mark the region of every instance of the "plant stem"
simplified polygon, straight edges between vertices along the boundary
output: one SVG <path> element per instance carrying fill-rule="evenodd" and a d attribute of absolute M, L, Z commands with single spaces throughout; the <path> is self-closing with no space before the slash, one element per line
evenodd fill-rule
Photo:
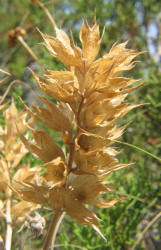
<path fill-rule="evenodd" d="M 43 249 L 44 250 L 48 250 L 51 244 L 51 240 L 53 242 L 53 246 L 54 248 L 54 243 L 57 231 L 58 231 L 58 228 L 61 222 L 60 220 L 64 219 L 63 218 L 62 214 L 64 213 L 61 211 L 55 211 L 54 215 L 53 215 L 52 219 L 47 235 Z M 57 225 L 58 223 L 58 227 Z"/>
<path fill-rule="evenodd" d="M 25 233 L 24 232 L 23 238 L 22 238 L 20 243 L 19 250 L 24 250 L 26 241 L 29 235 L 29 231 L 30 231 L 28 227 Z"/>
<path fill-rule="evenodd" d="M 12 225 L 11 210 L 11 200 L 10 196 L 7 200 L 6 205 L 6 221 L 7 227 L 6 231 L 5 246 L 5 250 L 9 250 L 11 249 L 12 235 Z"/>
<path fill-rule="evenodd" d="M 12 222 L 11 209 L 11 205 L 12 189 L 11 191 L 10 187 L 6 187 L 6 195 L 7 199 L 6 204 L 6 209 L 5 213 L 6 225 L 7 228 L 6 229 L 5 246 L 5 250 L 9 250 L 11 249 L 12 237 L 12 230 L 13 232 L 12 226 Z M 8 183 L 10 186 L 11 181 L 10 176 L 10 165 L 9 161 L 7 165 L 8 179 Z"/>
<path fill-rule="evenodd" d="M 24 40 L 22 36 L 18 36 L 17 40 L 18 38 L 18 40 L 28 52 L 34 60 L 35 61 L 43 68 L 43 67 L 39 60 L 35 54 Z"/>
<path fill-rule="evenodd" d="M 117 140 L 101 137 L 103 136 L 96 136 L 96 134 L 89 133 L 89 132 L 84 129 L 80 127 L 81 130 L 89 134 L 90 135 L 92 135 L 98 138 L 101 138 L 105 140 L 110 140 L 111 142 L 115 142 L 120 144 L 128 146 L 137 150 L 141 152 L 150 156 L 160 162 L 161 162 L 161 158 L 160 158 L 157 156 L 139 147 L 129 143 L 123 142 Z"/>
<path fill-rule="evenodd" d="M 14 85 L 15 81 L 12 81 L 7 88 L 5 92 L 0 100 L 0 104 L 2 104 L 9 92 L 13 85 Z"/>
<path fill-rule="evenodd" d="M 146 154 L 159 161 L 160 162 L 161 162 L 161 158 L 160 158 L 157 156 L 139 147 L 132 144 L 130 144 L 128 143 L 115 140 L 110 140 L 120 144 L 128 146 L 137 150 L 144 153 L 145 154 Z"/>
<path fill-rule="evenodd" d="M 59 219 L 56 224 L 55 229 L 53 233 L 51 247 L 51 249 L 54 249 L 55 245 L 55 241 L 58 230 L 61 223 L 65 215 L 65 212 L 63 212 L 59 218 Z"/>
<path fill-rule="evenodd" d="M 2 69 L 0 69 L 0 72 L 9 76 L 10 76 L 12 75 L 8 72 Z"/>
<path fill-rule="evenodd" d="M 55 211 L 55 215 L 54 213 L 50 226 L 50 227 L 48 231 L 44 246 L 43 250 L 48 250 L 51 244 L 53 249 L 54 249 L 56 235 L 62 220 L 65 214 L 65 212 L 59 211 Z M 75 135 L 70 145 L 69 146 L 69 152 L 68 169 L 70 170 L 72 166 L 74 156 L 75 146 L 75 140 L 79 133 L 80 128 L 77 126 L 76 134 Z M 78 126 L 80 122 L 80 120 L 79 122 L 81 110 L 83 105 L 84 98 L 83 95 L 81 101 L 79 105 L 76 120 L 77 120 L 77 124 Z M 51 243 L 52 240 L 52 245 Z"/>
<path fill-rule="evenodd" d="M 56 25 L 55 22 L 47 8 L 45 7 L 43 3 L 39 2 L 38 3 L 38 4 L 43 10 L 49 19 L 55 30 Z"/>
<path fill-rule="evenodd" d="M 83 107 L 84 98 L 82 95 L 82 98 L 78 108 L 78 113 L 77 111 L 76 117 L 77 127 L 75 135 L 72 141 L 69 146 L 69 156 L 68 167 L 69 171 L 71 170 L 74 156 L 75 146 L 75 140 L 79 134 L 80 129 L 79 124 L 80 126 L 80 115 L 82 107 Z"/>
<path fill-rule="evenodd" d="M 4 243 L 2 237 L 0 235 L 0 249 L 3 250 L 4 250 Z"/>
<path fill-rule="evenodd" d="M 144 229 L 139 235 L 138 239 L 132 248 L 132 250 L 135 250 L 137 245 L 139 244 L 142 239 L 144 235 L 148 230 L 161 216 L 161 210 L 148 224 Z"/>

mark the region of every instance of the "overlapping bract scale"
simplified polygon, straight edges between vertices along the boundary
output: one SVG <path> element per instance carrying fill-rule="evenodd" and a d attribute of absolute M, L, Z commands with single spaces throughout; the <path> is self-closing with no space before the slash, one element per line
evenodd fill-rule
<path fill-rule="evenodd" d="M 2 217 L 4 217 L 6 213 L 6 205 L 8 201 L 11 201 L 11 216 L 14 224 L 20 223 L 24 222 L 26 214 L 28 214 L 35 209 L 36 209 L 37 205 L 31 202 L 19 201 L 14 199 L 12 191 L 22 186 L 18 182 L 28 181 L 32 183 L 35 177 L 40 170 L 39 166 L 31 169 L 30 166 L 19 165 L 20 161 L 25 155 L 28 151 L 18 136 L 19 133 L 23 133 L 27 130 L 27 126 L 32 124 L 33 119 L 27 120 L 27 113 L 22 111 L 19 113 L 12 99 L 11 105 L 6 104 L 1 106 L 4 115 L 5 123 L 5 128 L 0 127 L 0 177 L 1 175 L 0 182 L 0 192 L 3 193 L 3 200 L 0 201 L 3 205 L 3 213 Z M 18 126 L 19 132 L 17 129 Z"/>
<path fill-rule="evenodd" d="M 99 26 L 96 22 L 95 17 L 94 19 L 90 26 L 88 25 L 87 20 L 85 20 L 81 28 L 79 37 L 82 44 L 82 51 L 83 57 L 87 59 L 88 62 L 92 62 L 96 57 L 99 51 L 101 41 L 100 39 Z"/>
<path fill-rule="evenodd" d="M 94 18 L 90 26 L 85 19 L 82 25 L 79 36 L 82 48 L 78 47 L 74 42 L 71 34 L 71 41 L 65 32 L 55 26 L 55 37 L 47 35 L 41 34 L 48 50 L 52 56 L 56 57 L 67 66 L 67 70 L 59 71 L 47 70 L 42 78 L 33 72 L 35 78 L 42 91 L 56 99 L 56 104 L 44 98 L 40 98 L 46 107 L 41 107 L 35 106 L 31 108 L 26 107 L 27 112 L 34 118 L 48 127 L 54 130 L 59 131 L 69 150 L 64 153 L 60 149 L 46 132 L 33 130 L 32 131 L 35 142 L 29 142 L 25 137 L 21 135 L 22 140 L 28 149 L 42 159 L 46 163 L 42 166 L 48 171 L 43 175 L 43 180 L 39 185 L 35 185 L 27 183 L 19 192 L 22 198 L 27 201 L 31 201 L 35 203 L 46 203 L 54 210 L 64 210 L 79 223 L 92 226 L 97 232 L 101 234 L 97 227 L 99 223 L 96 215 L 85 206 L 85 204 L 101 207 L 109 207 L 122 200 L 121 198 L 115 198 L 103 199 L 100 194 L 112 192 L 113 188 L 102 180 L 112 172 L 127 166 L 129 164 L 120 164 L 116 158 L 117 152 L 111 146 L 123 133 L 127 125 L 120 127 L 114 123 L 138 105 L 131 105 L 124 102 L 127 94 L 141 86 L 136 84 L 137 80 L 121 76 L 120 73 L 132 69 L 136 62 L 132 60 L 141 53 L 126 48 L 127 42 L 120 44 L 114 44 L 111 50 L 101 58 L 97 59 L 101 41 L 99 27 Z M 42 193 L 41 197 L 37 197 L 35 193 Z"/>
<path fill-rule="evenodd" d="M 64 154 L 60 147 L 58 147 L 56 143 L 54 141 L 45 131 L 41 130 L 36 130 L 32 129 L 32 133 L 35 140 L 34 142 L 31 142 L 26 139 L 23 135 L 20 135 L 20 137 L 27 149 L 31 152 L 38 156 L 42 161 L 47 162 L 51 161 L 52 160 L 56 157 L 60 156 L 60 157 L 64 158 Z"/>
<path fill-rule="evenodd" d="M 18 132 L 16 126 L 20 126 L 19 127 L 20 134 L 21 133 L 25 132 L 27 128 L 27 124 L 31 124 L 32 123 L 32 119 L 26 121 L 27 113 L 25 112 L 18 112 L 13 100 L 10 106 L 9 107 L 5 106 L 4 109 L 4 117 L 6 126 L 4 129 L 0 126 L 0 149 L 2 156 L 3 154 L 2 161 L 2 162 L 6 161 L 6 165 L 7 163 L 11 169 L 17 167 L 17 166 L 23 157 L 27 152 L 27 151 L 20 139 L 17 139 Z"/>

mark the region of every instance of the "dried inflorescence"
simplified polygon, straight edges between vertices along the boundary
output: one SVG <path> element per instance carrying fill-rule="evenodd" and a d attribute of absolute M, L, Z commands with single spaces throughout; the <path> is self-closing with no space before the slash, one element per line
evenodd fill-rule
<path fill-rule="evenodd" d="M 21 187 L 16 181 L 27 181 L 34 182 L 34 177 L 40 169 L 39 167 L 35 167 L 31 169 L 29 165 L 20 165 L 20 161 L 28 152 L 21 140 L 18 138 L 18 134 L 16 126 L 18 126 L 20 133 L 24 133 L 26 130 L 28 125 L 32 123 L 31 119 L 26 122 L 27 113 L 22 111 L 18 112 L 14 103 L 12 99 L 11 105 L 7 108 L 8 104 L 1 105 L 0 108 L 4 110 L 5 128 L 3 129 L 0 125 L 0 177 L 1 175 L 0 184 L 0 191 L 1 195 L 0 204 L 1 211 L 0 216 L 5 219 L 7 215 L 7 202 L 10 201 L 11 216 L 14 223 L 24 222 L 26 214 L 31 212 L 35 207 L 36 209 L 36 205 L 30 202 L 24 201 L 17 201 L 13 196 L 12 190 Z"/>
<path fill-rule="evenodd" d="M 25 106 L 28 113 L 34 118 L 49 128 L 59 132 L 68 149 L 65 153 L 44 130 L 31 129 L 34 138 L 34 142 L 29 142 L 21 133 L 21 138 L 28 149 L 39 157 L 45 163 L 41 167 L 49 170 L 41 178 L 37 184 L 26 183 L 22 183 L 24 187 L 17 190 L 22 199 L 35 203 L 44 204 L 48 204 L 55 212 L 60 211 L 65 211 L 79 223 L 91 226 L 97 230 L 99 223 L 96 214 L 86 207 L 86 204 L 103 208 L 112 206 L 122 198 L 104 199 L 100 195 L 111 192 L 114 189 L 104 180 L 111 172 L 127 166 L 126 164 L 120 164 L 116 158 L 117 152 L 111 146 L 122 134 L 126 126 L 120 127 L 114 123 L 121 118 L 129 111 L 137 106 L 128 104 L 123 102 L 127 94 L 141 85 L 129 88 L 136 80 L 119 76 L 120 73 L 131 69 L 136 65 L 133 60 L 139 53 L 133 50 L 127 49 L 125 47 L 127 43 L 115 44 L 109 52 L 97 60 L 96 58 L 98 54 L 101 42 L 99 27 L 94 17 L 90 27 L 85 19 L 81 28 L 79 37 L 82 45 L 82 49 L 75 45 L 72 35 L 70 40 L 65 32 L 55 26 L 56 37 L 42 34 L 46 46 L 50 54 L 58 59 L 67 66 L 66 70 L 62 71 L 47 70 L 42 78 L 33 72 L 33 75 L 43 92 L 50 95 L 57 100 L 56 104 L 42 96 L 40 100 L 44 103 L 44 107 L 34 106 L 31 109 Z"/>
<path fill-rule="evenodd" d="M 18 38 L 20 36 L 22 37 L 26 35 L 26 32 L 23 28 L 19 27 L 14 28 L 16 29 L 11 29 L 8 34 L 8 44 L 13 47 L 17 44 Z"/>
<path fill-rule="evenodd" d="M 30 0 L 31 3 L 38 3 L 40 1 L 38 0 Z"/>

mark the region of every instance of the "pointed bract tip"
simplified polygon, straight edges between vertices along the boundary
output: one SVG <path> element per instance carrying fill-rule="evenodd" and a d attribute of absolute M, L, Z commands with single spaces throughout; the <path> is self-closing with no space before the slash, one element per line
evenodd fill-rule
<path fill-rule="evenodd" d="M 91 28 L 93 26 L 97 23 L 96 18 L 96 7 L 94 11 L 94 16 L 90 25 Z"/>

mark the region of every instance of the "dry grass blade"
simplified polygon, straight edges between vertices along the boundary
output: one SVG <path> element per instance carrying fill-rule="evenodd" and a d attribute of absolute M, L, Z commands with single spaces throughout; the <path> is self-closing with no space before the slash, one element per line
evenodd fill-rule
<path fill-rule="evenodd" d="M 35 95 L 35 99 L 39 100 L 39 99 L 36 92 L 27 84 L 21 80 L 15 79 L 17 80 L 14 80 L 10 83 L 5 92 L 1 98 L 0 100 L 0 104 L 2 104 L 5 100 L 5 99 L 11 90 L 14 85 L 17 84 L 24 85 Z"/>
<path fill-rule="evenodd" d="M 46 15 L 49 19 L 55 30 L 56 24 L 53 18 L 48 10 L 45 6 L 44 4 L 39 1 L 38 0 L 38 5 L 42 8 Z"/>
<path fill-rule="evenodd" d="M 144 235 L 149 229 L 161 216 L 161 210 L 148 224 L 141 233 L 140 233 L 138 238 L 131 250 L 135 250 L 137 246 L 142 240 Z"/>
<path fill-rule="evenodd" d="M 10 76 L 12 75 L 8 72 L 2 69 L 0 69 L 0 73 L 1 72 L 9 76 Z"/>
<path fill-rule="evenodd" d="M 14 81 L 12 81 L 9 85 L 7 89 L 0 100 L 0 104 L 2 104 L 7 96 L 12 87 L 16 82 Z"/>
<path fill-rule="evenodd" d="M 36 62 L 40 65 L 40 68 L 41 66 L 44 71 L 44 68 L 39 60 L 35 54 L 24 40 L 22 36 L 18 36 L 17 38 L 19 41 L 28 52 L 34 60 Z"/>
<path fill-rule="evenodd" d="M 8 75 L 7 77 L 6 77 L 1 80 L 0 81 L 0 85 L 2 85 L 6 83 L 10 78 Z"/>

